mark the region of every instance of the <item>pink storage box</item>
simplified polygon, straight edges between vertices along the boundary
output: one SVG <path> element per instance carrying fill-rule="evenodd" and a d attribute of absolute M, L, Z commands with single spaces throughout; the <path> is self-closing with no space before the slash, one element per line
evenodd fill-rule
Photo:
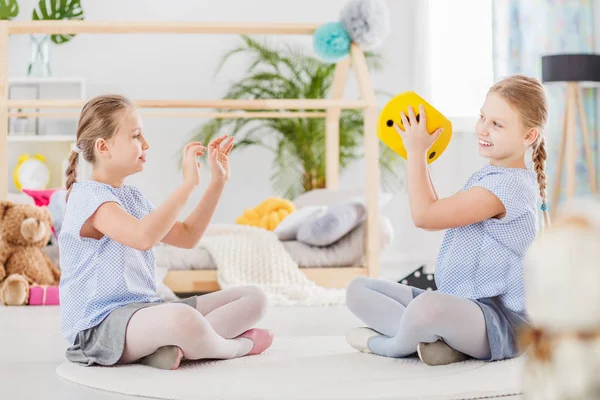
<path fill-rule="evenodd" d="M 59 295 L 58 286 L 47 286 L 33 285 L 30 287 L 29 300 L 29 305 L 59 305 Z"/>

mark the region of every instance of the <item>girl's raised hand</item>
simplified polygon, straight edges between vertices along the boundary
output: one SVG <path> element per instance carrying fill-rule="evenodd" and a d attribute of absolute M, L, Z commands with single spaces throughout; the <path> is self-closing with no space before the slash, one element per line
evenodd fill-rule
<path fill-rule="evenodd" d="M 408 154 L 419 154 L 426 155 L 428 150 L 443 131 L 443 127 L 437 130 L 432 134 L 428 133 L 426 127 L 426 116 L 424 107 L 420 104 L 419 109 L 419 118 L 418 121 L 411 106 L 409 106 L 409 113 L 408 118 L 403 111 L 401 113 L 401 118 L 404 130 L 400 128 L 397 124 L 393 124 L 395 129 L 402 139 L 406 150 Z"/>
<path fill-rule="evenodd" d="M 229 179 L 230 173 L 228 158 L 229 154 L 234 146 L 234 137 L 226 134 L 212 140 L 209 144 L 209 156 L 211 172 L 213 179 L 217 180 L 220 182 L 225 182 Z"/>
<path fill-rule="evenodd" d="M 182 165 L 182 173 L 183 171 L 184 182 L 194 187 L 198 186 L 200 179 L 199 172 L 200 164 L 197 159 L 198 156 L 202 156 L 207 148 L 199 142 L 191 142 L 186 144 L 183 150 Z"/>

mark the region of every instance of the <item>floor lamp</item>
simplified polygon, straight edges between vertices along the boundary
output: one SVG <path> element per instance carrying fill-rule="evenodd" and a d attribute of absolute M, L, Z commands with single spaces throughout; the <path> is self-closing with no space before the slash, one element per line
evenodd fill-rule
<path fill-rule="evenodd" d="M 600 55 L 592 54 L 558 54 L 542 56 L 542 79 L 543 83 L 558 82 L 566 83 L 566 93 L 562 136 L 559 149 L 558 163 L 554 178 L 551 215 L 555 217 L 562 183 L 563 166 L 566 160 L 567 175 L 566 184 L 566 201 L 572 199 L 575 195 L 576 169 L 576 149 L 577 113 L 579 117 L 588 171 L 590 189 L 593 194 L 597 195 L 596 178 L 596 172 L 594 166 L 586 115 L 581 91 L 582 87 L 597 87 L 600 82 Z"/>

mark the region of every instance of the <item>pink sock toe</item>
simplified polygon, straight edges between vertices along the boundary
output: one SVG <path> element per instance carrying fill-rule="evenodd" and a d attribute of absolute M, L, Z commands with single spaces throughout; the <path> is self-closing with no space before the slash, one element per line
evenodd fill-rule
<path fill-rule="evenodd" d="M 176 370 L 180 365 L 181 361 L 183 358 L 183 350 L 182 352 L 181 348 L 177 347 L 178 353 L 176 360 L 172 369 L 172 370 Z"/>
<path fill-rule="evenodd" d="M 254 345 L 252 349 L 247 355 L 254 355 L 259 354 L 263 352 L 270 347 L 273 341 L 274 336 L 272 332 L 265 329 L 261 329 L 255 328 L 247 331 L 238 337 L 242 338 L 246 338 L 251 340 Z"/>

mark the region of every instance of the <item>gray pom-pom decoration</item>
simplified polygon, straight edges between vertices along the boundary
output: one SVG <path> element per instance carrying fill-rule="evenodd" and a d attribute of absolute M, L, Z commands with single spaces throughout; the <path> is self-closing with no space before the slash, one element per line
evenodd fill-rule
<path fill-rule="evenodd" d="M 345 28 L 352 40 L 362 48 L 366 50 L 374 48 L 382 44 L 388 35 L 390 28 L 390 20 L 389 11 L 384 0 L 350 0 L 341 11 L 341 20 Z"/>

